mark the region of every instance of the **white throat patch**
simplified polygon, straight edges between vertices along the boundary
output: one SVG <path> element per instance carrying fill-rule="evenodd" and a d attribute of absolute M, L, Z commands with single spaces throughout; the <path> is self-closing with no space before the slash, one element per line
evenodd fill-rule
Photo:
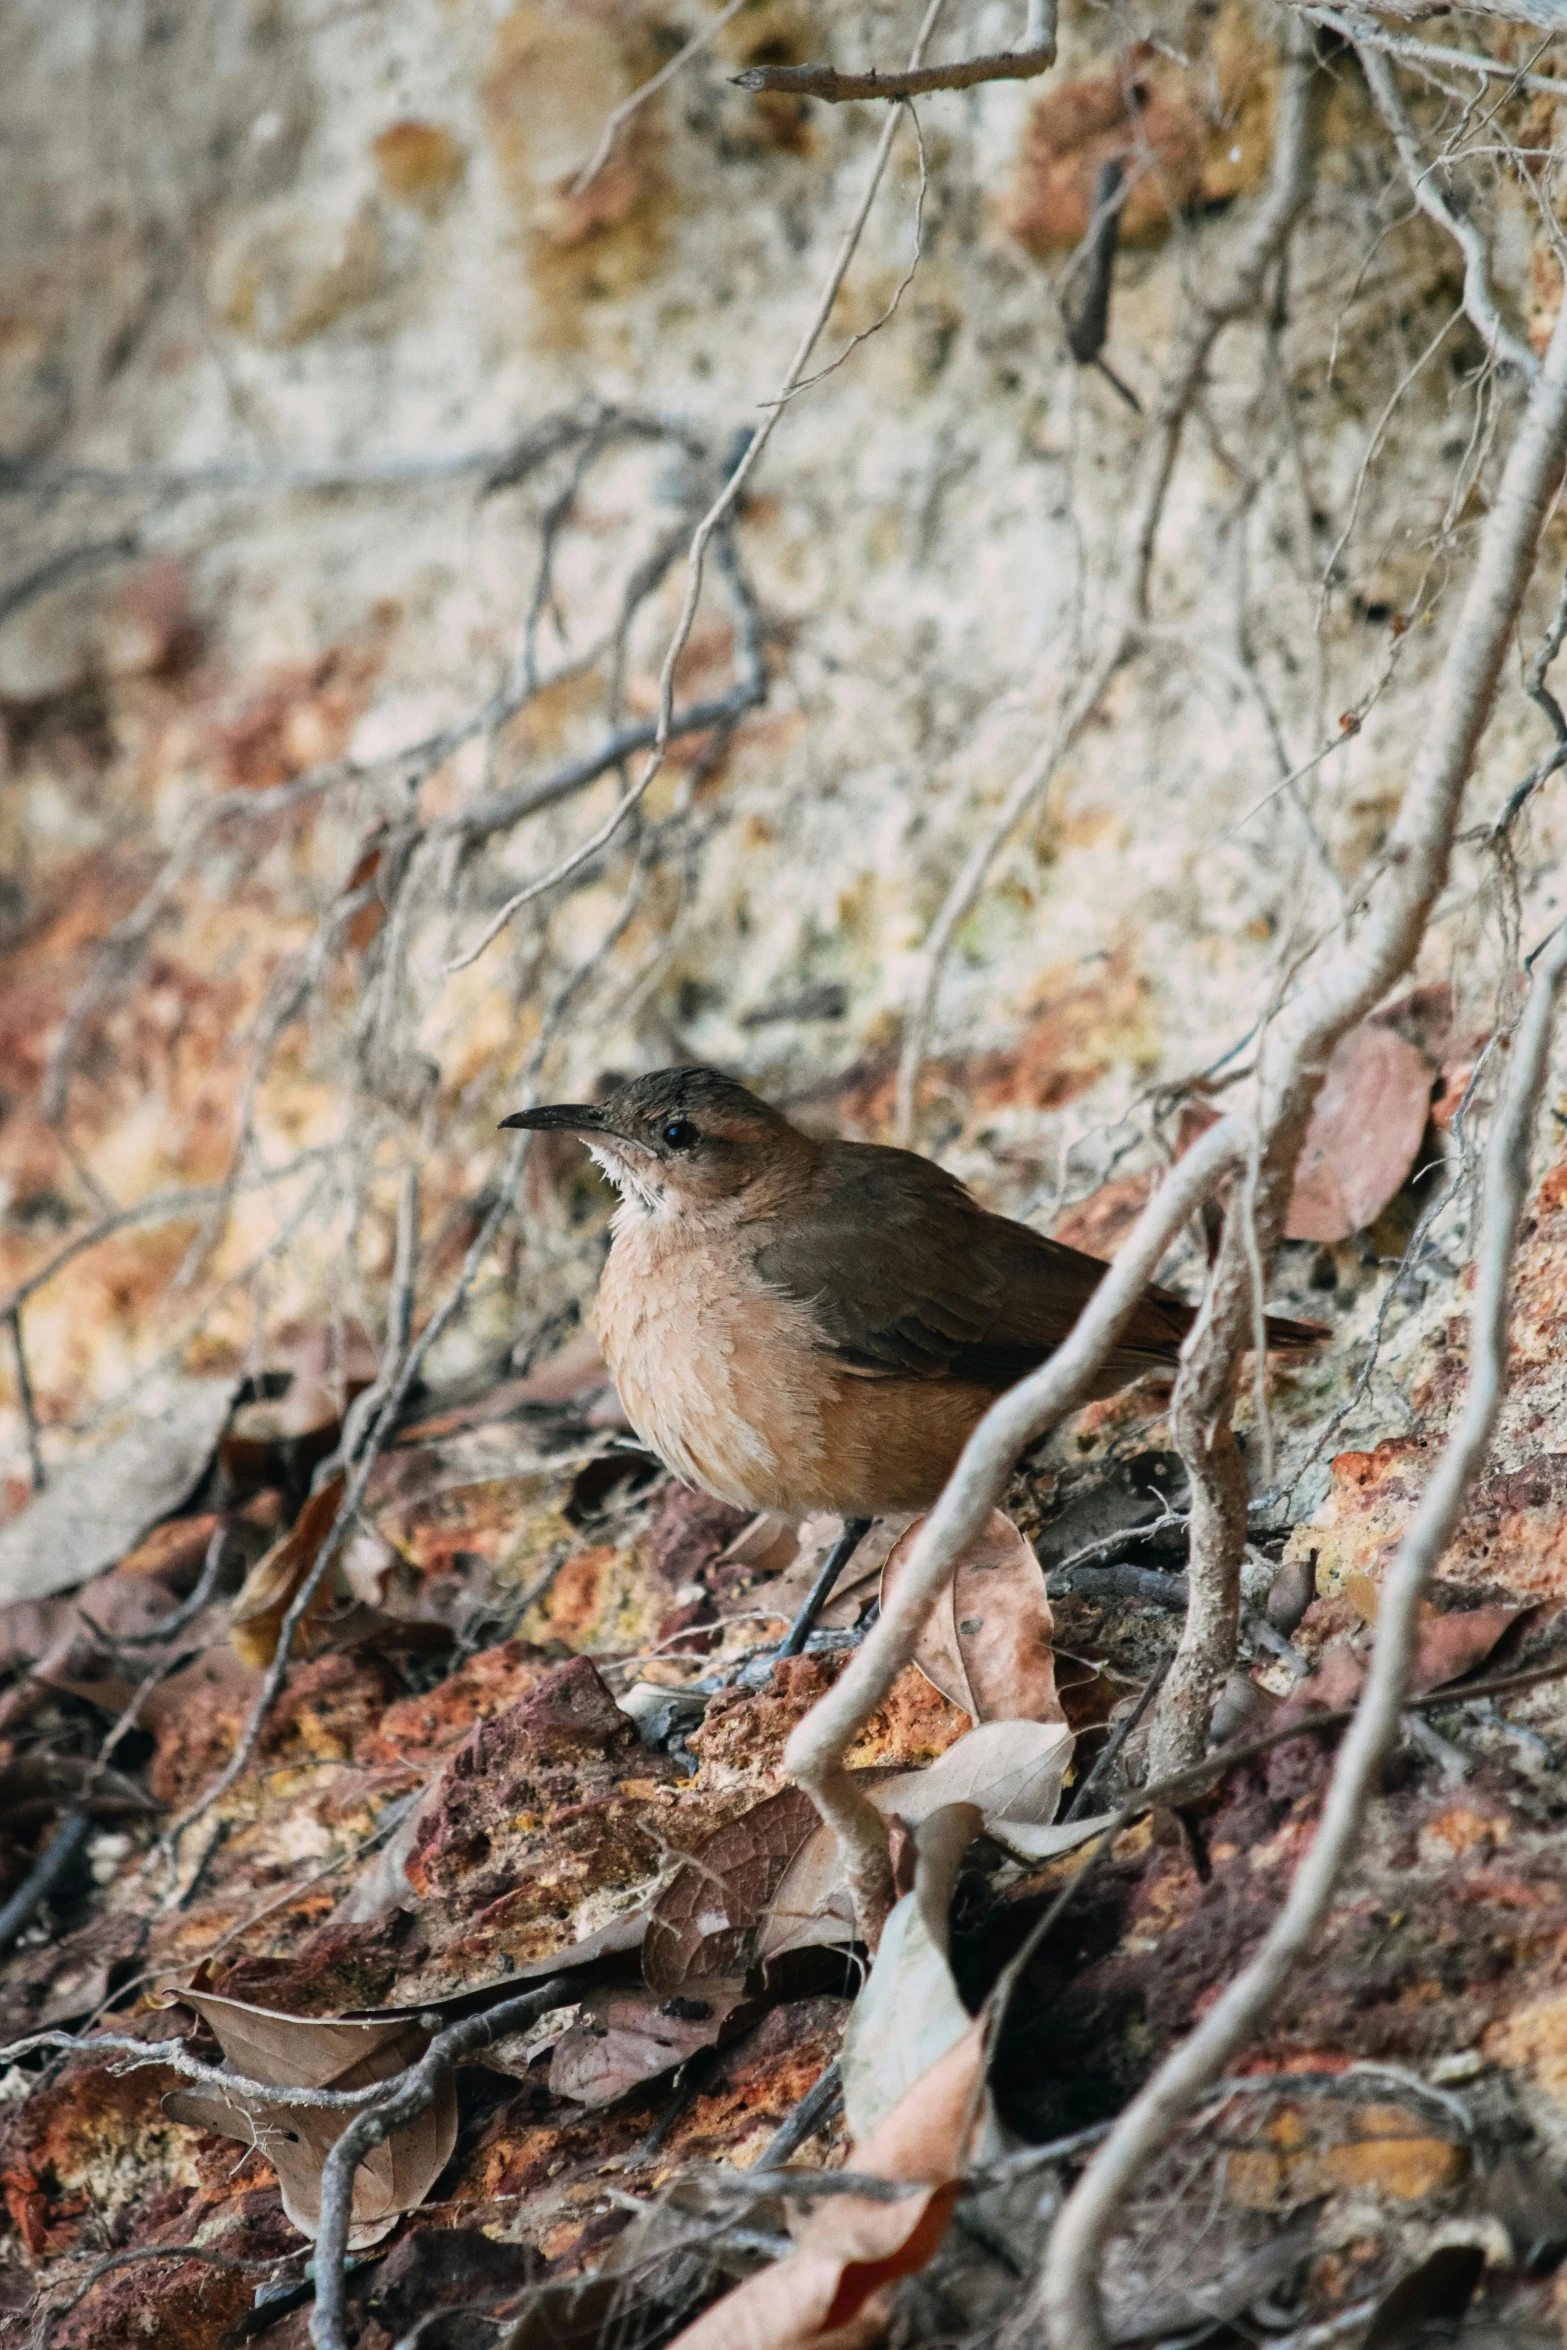
<path fill-rule="evenodd" d="M 653 1215 L 663 1204 L 663 1194 L 650 1184 L 608 1145 L 589 1141 L 588 1146 L 591 1157 L 620 1193 L 624 1206 L 640 1209 L 644 1214 Z"/>

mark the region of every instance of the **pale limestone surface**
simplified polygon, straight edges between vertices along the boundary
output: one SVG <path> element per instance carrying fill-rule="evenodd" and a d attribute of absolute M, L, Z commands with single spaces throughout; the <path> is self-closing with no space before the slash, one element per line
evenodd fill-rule
<path fill-rule="evenodd" d="M 563 526 L 546 673 L 608 623 L 633 564 L 712 494 L 724 458 L 779 381 L 870 164 L 875 114 L 750 100 L 725 78 L 760 49 L 854 66 L 907 53 L 911 8 L 839 12 L 766 0 L 644 113 L 587 197 L 566 191 L 606 112 L 703 20 L 694 4 L 251 5 L 108 10 L 27 0 L 9 15 L 0 394 L 5 449 L 136 476 L 129 487 L 0 504 L 4 580 L 135 527 L 142 552 L 87 563 L 0 626 L 10 760 L 1 819 L 16 1067 L 0 1276 L 24 1278 L 93 1214 L 84 1163 L 115 1205 L 223 1174 L 266 991 L 404 795 L 375 769 L 327 794 L 315 826 L 213 835 L 111 1009 L 68 1103 L 73 1155 L 36 1118 L 40 1071 L 101 938 L 214 791 L 281 780 L 343 750 L 367 767 L 476 709 L 519 654 L 543 517 L 568 477 L 562 462 L 486 499 L 480 469 L 328 489 L 276 487 L 293 469 L 422 466 L 498 449 L 590 397 L 667 419 L 689 443 L 609 448 Z M 1343 78 L 1324 112 L 1321 190 L 1296 249 L 1277 357 L 1256 323 L 1226 334 L 1172 483 L 1154 574 L 1155 633 L 1111 686 L 961 928 L 942 992 L 923 1141 L 996 1202 L 1040 1217 L 1158 1155 L 1147 1089 L 1207 1065 L 1244 1036 L 1286 962 L 1338 909 L 1277 779 L 1264 700 L 1292 765 L 1311 759 L 1384 674 L 1381 698 L 1300 787 L 1341 878 L 1374 850 L 1408 773 L 1479 504 L 1445 514 L 1478 413 L 1463 333 L 1412 384 L 1355 494 L 1369 435 L 1454 301 L 1454 264 L 1389 188 L 1386 147 Z M 1140 425 L 1101 377 L 1070 364 L 1054 285 L 1066 256 L 1026 254 L 1003 226 L 1032 91 L 1000 85 L 922 104 L 929 176 L 920 267 L 893 320 L 783 416 L 737 534 L 766 622 L 770 694 L 695 794 L 688 859 L 665 858 L 632 922 L 582 989 L 540 1083 L 572 1095 L 604 1069 L 711 1058 L 885 1135 L 882 1065 L 840 1099 L 831 1081 L 893 1046 L 920 981 L 923 938 L 962 857 L 1048 731 L 1106 612 Z M 614 776 L 484 847 L 448 907 L 421 910 L 377 1104 L 345 1089 L 360 972 L 345 954 L 286 1038 L 254 1108 L 265 1159 L 351 1145 L 368 1201 L 356 1226 L 327 1158 L 284 1185 L 242 1191 L 204 1260 L 191 1222 L 121 1239 L 77 1261 L 27 1312 L 33 1376 L 56 1456 L 189 1342 L 197 1367 L 257 1366 L 329 1306 L 380 1328 L 398 1160 L 420 1158 L 431 1284 L 455 1271 L 450 1218 L 494 1173 L 494 1129 L 553 990 L 614 924 L 630 866 L 622 854 L 458 975 L 441 971 L 513 890 L 590 834 L 621 788 Z M 516 1242 L 436 1364 L 456 1376 L 588 1284 L 596 1249 L 558 1193 L 530 1179 Z M 1218 265 L 1238 208 L 1122 255 L 1109 354 L 1149 404 L 1184 295 Z M 486 749 L 475 739 L 422 785 L 426 820 L 593 747 L 607 724 L 596 687 L 562 682 Z M 1265 160 L 1275 14 L 1228 0 L 1220 31 L 1245 68 L 1203 128 L 1205 189 L 1249 202 Z M 822 350 L 880 318 L 910 260 L 918 169 L 906 129 Z M 1496 898 L 1464 863 L 1421 967 L 1484 1015 L 1502 959 Z M 1514 681 L 1489 737 L 1473 807 L 1491 812 L 1544 740 Z M 624 706 L 646 713 L 684 583 L 677 563 L 632 632 Z M 1109 69 L 1124 28 L 1115 13 L 1070 6 L 1053 87 Z M 1548 799 L 1522 849 L 1526 944 L 1554 919 L 1559 821 Z M 726 605 L 709 583 L 681 691 L 722 693 L 736 652 Z M 1211 96 L 1210 20 L 1156 7 L 1139 18 Z M 1048 1083 L 984 1091 L 973 1063 L 1033 1032 Z M 1345 1258 L 1363 1293 L 1333 1360 L 1299 1389 L 1302 1419 L 1339 1391 L 1375 1286 Z M 1529 222 L 1508 194 L 1497 197 L 1503 301 L 1526 294 Z M 1012 13 L 990 1 L 942 24 L 947 53 L 1015 38 Z M 842 1017 L 743 1021 L 831 982 L 845 991 Z M 155 478 L 221 464 L 267 479 L 177 494 Z M 689 771 L 682 753 L 648 804 L 667 816 Z M 1354 511 L 1332 598 L 1317 583 Z M 1554 600 L 1547 564 L 1530 609 L 1537 630 Z M 7 1468 L 25 1456 L 8 1409 Z"/>

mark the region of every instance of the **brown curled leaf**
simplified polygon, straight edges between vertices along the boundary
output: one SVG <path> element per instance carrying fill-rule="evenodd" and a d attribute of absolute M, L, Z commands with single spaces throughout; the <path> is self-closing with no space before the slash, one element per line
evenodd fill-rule
<path fill-rule="evenodd" d="M 72 1458 L 67 1474 L 57 1473 L 30 1504 L 0 1527 L 0 1604 L 46 1599 L 87 1582 L 133 1549 L 154 1525 L 180 1507 L 200 1481 L 231 1408 L 233 1381 L 190 1377 L 174 1381 L 164 1410 L 138 1420 L 128 1431 Z"/>
<path fill-rule="evenodd" d="M 1433 1069 L 1417 1046 L 1387 1028 L 1367 1023 L 1342 1038 L 1333 1052 L 1297 1164 L 1285 1224 L 1286 1238 L 1327 1243 L 1341 1240 L 1372 1223 L 1406 1180 L 1415 1162 L 1429 1116 Z"/>
<path fill-rule="evenodd" d="M 312 2108 L 289 2102 L 290 2088 L 351 2089 L 390 2079 L 423 2054 L 430 2036 L 409 2016 L 366 2019 L 293 2017 L 188 1988 L 178 1996 L 207 2020 L 236 2074 L 279 2089 L 277 2099 L 231 2094 L 213 2084 L 179 2088 L 163 2099 L 164 2109 L 173 2119 L 259 2146 L 277 2173 L 285 2211 L 300 2233 L 314 2238 L 319 2223 L 321 2168 L 352 2112 Z M 448 2074 L 429 2108 L 373 2149 L 355 2176 L 350 2249 L 362 2249 L 384 2237 L 400 2215 L 419 2206 L 449 2157 L 456 2137 L 456 2095 Z"/>
<path fill-rule="evenodd" d="M 866 2140 L 943 2057 L 968 2034 L 971 2019 L 954 1982 L 949 1959 L 949 1913 L 964 1855 L 981 1827 L 981 1812 L 970 1802 L 940 1806 L 914 1828 L 915 1867 L 913 1888 L 896 1903 L 886 1923 L 872 1968 L 847 2023 L 841 2057 L 845 2115 L 853 2137 Z"/>
<path fill-rule="evenodd" d="M 728 2037 L 755 2013 L 754 2007 L 735 1992 L 712 1989 L 708 1996 L 664 1995 L 637 1985 L 600 1985 L 585 1994 L 578 2017 L 553 2048 L 548 2082 L 552 2094 L 575 2100 L 590 2109 L 606 2105 Z"/>
<path fill-rule="evenodd" d="M 1523 1616 L 1533 1612 L 1533 1603 L 1503 1603 L 1427 1618 L 1418 1626 L 1410 1686 L 1413 1693 L 1420 1694 L 1460 1679 L 1486 1661 L 1506 1633 Z"/>
<path fill-rule="evenodd" d="M 1075 1741 L 1063 1724 L 1016 1721 L 979 1725 L 926 1769 L 859 1775 L 876 1807 L 913 1828 L 945 1805 L 973 1804 L 987 1833 L 1008 1849 L 1030 1858 L 1051 1856 L 1094 1832 L 1096 1823 L 1088 1818 L 1064 1830 L 1052 1827 Z M 795 1854 L 778 1885 L 756 1939 L 755 1958 L 760 1964 L 774 1963 L 789 1951 L 815 1946 L 846 1947 L 856 1940 L 852 1906 L 833 1831 L 819 1821 Z"/>
<path fill-rule="evenodd" d="M 678 2336 L 671 2350 L 829 2350 L 844 2350 L 879 2339 L 889 2312 L 890 2287 L 927 2264 L 945 2236 L 983 2101 L 984 2027 L 978 2020 L 911 2088 L 849 2157 L 849 2167 L 862 2174 L 911 2182 L 911 2194 L 886 2203 L 844 2194 L 823 2202 L 813 2213 L 795 2250 L 733 2290 Z"/>
<path fill-rule="evenodd" d="M 1052 1617 L 1042 1570 L 1031 1546 L 1009 1518 L 993 1510 L 984 1530 L 965 1552 L 943 1596 L 932 1611 L 914 1653 L 914 1663 L 943 1695 L 981 1722 L 1009 1720 L 1060 1721 L 1064 1717 L 1055 1686 Z M 883 1609 L 899 1584 L 924 1519 L 910 1525 L 885 1562 L 881 1588 Z"/>
<path fill-rule="evenodd" d="M 283 1618 L 312 1569 L 342 1502 L 343 1478 L 340 1472 L 307 1501 L 293 1527 L 258 1560 L 233 1603 L 230 1620 L 230 1642 L 241 1663 L 262 1671 L 272 1662 Z M 332 1604 L 331 1578 L 326 1576 L 296 1637 L 296 1655 L 309 1653 L 313 1622 Z"/>
<path fill-rule="evenodd" d="M 1409 1679 L 1410 1694 L 1420 1696 L 1464 1678 L 1485 1662 L 1506 1634 L 1523 1618 L 1535 1612 L 1536 1602 L 1505 1602 L 1425 1618 L 1418 1626 Z M 1346 1643 L 1327 1649 L 1316 1672 L 1300 1685 L 1290 1702 L 1336 1709 L 1356 1703 L 1366 1675 L 1369 1654 L 1364 1648 Z M 1367 1577 L 1354 1577 L 1352 1601 L 1365 1620 L 1374 1621 L 1378 1587 Z"/>
<path fill-rule="evenodd" d="M 650 1989 L 669 1995 L 711 1985 L 739 1986 L 753 1963 L 757 1932 L 793 1856 L 817 1825 L 817 1813 L 808 1795 L 792 1787 L 770 1797 L 708 1837 L 689 1858 L 654 1904 L 643 1947 L 643 1974 Z"/>

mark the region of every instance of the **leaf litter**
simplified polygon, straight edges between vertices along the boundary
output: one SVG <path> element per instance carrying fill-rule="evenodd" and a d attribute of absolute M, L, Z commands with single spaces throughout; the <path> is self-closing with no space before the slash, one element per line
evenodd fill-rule
<path fill-rule="evenodd" d="M 285 2239 L 319 2229 L 323 2171 L 349 2110 L 301 2103 L 298 2092 L 396 2083 L 442 2024 L 552 1978 L 554 2007 L 442 2078 L 428 2107 L 371 2148 L 352 2185 L 353 2310 L 446 2306 L 420 2247 L 478 2225 L 513 2257 L 466 2264 L 515 2341 L 604 2343 L 633 2297 L 659 2339 L 721 2350 L 880 2338 L 904 2290 L 976 2293 L 981 2238 L 1028 2271 L 1055 2171 L 1012 2171 L 1056 2124 L 1017 2087 L 1042 2061 L 1010 2009 L 999 2039 L 981 2011 L 1000 1964 L 1100 1842 L 1107 1817 L 1058 1818 L 1099 1714 L 1065 1715 L 1045 1576 L 1017 1517 L 993 1515 L 907 1673 L 852 1758 L 908 1882 L 874 1958 L 857 1947 L 833 1839 L 779 1767 L 787 1733 L 840 1669 L 875 1584 L 894 1589 L 915 1528 L 888 1527 L 838 1617 L 799 1660 L 769 1662 L 798 1583 L 836 1528 L 746 1530 L 670 1484 L 582 1470 L 607 1456 L 573 1401 L 503 1385 L 408 1428 L 377 1464 L 355 1563 L 328 1581 L 250 1772 L 188 1837 L 173 1879 L 158 1875 L 156 1825 L 215 1775 L 338 1501 L 337 1480 L 301 1490 L 337 1426 L 308 1395 L 286 1427 L 251 1410 L 242 1444 L 220 1435 L 209 1483 L 76 1596 L 18 1600 L 0 1622 L 32 1737 L 101 1715 L 149 1664 L 170 1670 L 140 1715 L 152 1751 L 127 1767 L 52 1748 L 0 1762 L 13 1833 L 26 1842 L 76 1806 L 126 1848 L 60 1916 L 61 1942 L 15 1953 L 0 1981 L 14 2032 L 95 2015 L 157 2047 L 181 2012 L 199 2019 L 235 2082 L 165 2083 L 158 2111 L 197 2153 L 178 2226 L 235 2228 L 245 2198 L 273 2198 Z M 1236 2309 L 1306 2276 L 1312 2227 L 1279 2236 L 1271 2267 L 1247 2229 L 1301 2193 L 1380 2192 L 1421 2212 L 1467 2172 L 1420 2113 L 1368 2101 L 1349 2139 L 1325 2141 L 1309 2095 L 1280 2093 L 1231 2125 L 1225 2283 L 1164 2289 L 1165 2227 L 1140 2207 L 1110 2275 L 1112 2309 Z M 1092 2118 L 1120 2064 L 1119 1989 L 1204 1928 L 1187 1846 L 1125 1836 L 1080 1903 L 1085 1941 L 1067 1976 L 1044 1954 L 1062 2033 L 1057 2115 Z M 16 2111 L 6 2192 L 65 2277 L 85 2273 L 72 2201 L 95 2175 L 71 2102 L 43 2084 Z M 1539 1651 L 1553 1619 L 1536 1599 L 1449 1600 L 1421 1626 L 1418 1681 L 1430 1688 Z M 1375 1618 L 1376 1562 L 1289 1612 L 1313 1665 L 1297 1704 L 1358 1684 Z M 1423 1831 L 1422 1851 L 1520 1850 L 1521 1830 L 1487 1792 L 1468 1789 Z M 1071 1599 L 1073 1672 L 1147 1673 L 1146 1633 L 1096 1634 L 1094 1607 Z M 846 2118 L 815 2122 L 778 2179 L 754 2165 L 836 2056 Z M 1215 1883 L 1227 1873 L 1225 1797 L 1191 1822 Z M 109 2277 L 81 2302 L 82 2341 L 109 2341 L 117 2304 Z M 1146 1514 L 1135 1464 L 1116 1439 L 1098 1479 Z M 222 1585 L 166 1639 L 222 1531 Z M 1315 2077 L 1342 2077 L 1346 2050 L 1306 2028 Z M 908 2193 L 798 2194 L 845 2171 Z M 113 2080 L 87 2039 L 62 2082 Z M 1054 1514 L 1075 1529 L 1094 1477 L 1066 1485 Z M 1048 1482 L 1022 1522 L 1052 1526 Z"/>
<path fill-rule="evenodd" d="M 394 2078 L 423 2054 L 431 2036 L 420 2020 L 409 2016 L 354 2020 L 293 2017 L 188 1988 L 180 1997 L 211 2027 L 235 2076 L 279 2089 L 276 2100 L 218 2086 L 183 2087 L 166 2094 L 162 2105 L 171 2118 L 261 2148 L 277 2177 L 284 2213 L 301 2234 L 314 2239 L 320 2222 L 322 2167 L 348 2116 L 289 2100 L 289 2089 L 353 2090 Z M 421 2204 L 452 2151 L 456 2130 L 456 2093 L 448 2079 L 429 2111 L 390 2133 L 359 2169 L 354 2185 L 349 2249 L 362 2250 L 381 2240 L 402 2214 Z"/>

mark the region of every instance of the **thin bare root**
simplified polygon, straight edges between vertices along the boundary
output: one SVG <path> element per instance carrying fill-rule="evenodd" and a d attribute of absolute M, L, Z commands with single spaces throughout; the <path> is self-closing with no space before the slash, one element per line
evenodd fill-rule
<path fill-rule="evenodd" d="M 1233 1627 L 1233 1600 L 1246 1524 L 1237 1511 L 1231 1427 L 1240 1358 L 1253 1341 L 1257 1266 L 1271 1267 L 1310 1113 L 1337 1040 L 1368 1015 L 1413 962 L 1449 871 L 1464 791 L 1496 693 L 1506 652 L 1534 566 L 1539 534 L 1567 454 L 1567 309 L 1563 304 L 1483 531 L 1477 563 L 1439 677 L 1429 723 L 1366 915 L 1347 947 L 1335 936 L 1333 956 L 1319 953 L 1306 981 L 1271 1022 L 1258 1057 L 1253 1183 L 1227 1222 L 1203 1308 L 1185 1344 L 1175 1406 L 1176 1437 L 1192 1486 L 1191 1611 L 1161 1702 L 1149 1753 L 1154 1772 L 1167 1771 L 1200 1755 Z"/>
<path fill-rule="evenodd" d="M 1529 1147 L 1546 1071 L 1554 1002 L 1567 966 L 1567 931 L 1564 927 L 1537 968 L 1512 1067 L 1491 1136 L 1473 1326 L 1471 1379 L 1463 1413 L 1383 1585 L 1370 1672 L 1362 1699 L 1337 1761 L 1318 1832 L 1260 1951 L 1122 2115 L 1065 2206 L 1051 2237 L 1040 2293 L 1052 2350 L 1108 2350 L 1097 2281 L 1117 2215 L 1137 2178 L 1255 2029 L 1322 1926 L 1360 1835 L 1379 1770 L 1396 1737 L 1411 1660 L 1420 1604 L 1430 1574 L 1451 1536 L 1470 1485 L 1484 1464 L 1505 1390 L 1509 1282 L 1516 1235 L 1527 1192 Z"/>
<path fill-rule="evenodd" d="M 660 669 L 657 724 L 643 769 L 596 831 L 553 869 L 516 892 L 489 921 L 476 944 L 444 967 L 449 974 L 473 964 L 520 910 L 572 877 L 600 853 L 640 805 L 665 762 L 672 729 L 676 672 L 690 637 L 702 591 L 708 546 L 726 527 L 790 396 L 799 387 L 858 245 L 885 169 L 900 117 L 891 115 L 878 143 L 867 183 L 812 315 L 774 400 L 766 405 L 763 419 L 715 500 L 696 526 L 689 546 L 686 594 Z M 911 55 L 911 69 L 918 66 L 944 0 L 930 0 Z"/>
<path fill-rule="evenodd" d="M 1137 473 L 1123 534 L 1119 583 L 1100 647 L 1088 657 L 1045 743 L 1022 768 L 993 819 L 967 855 L 929 930 L 900 1053 L 895 1106 L 896 1138 L 906 1148 L 914 1142 L 919 1078 L 933 1028 L 942 975 L 955 938 L 1008 839 L 1048 792 L 1055 774 L 1118 671 L 1132 657 L 1147 635 L 1149 586 L 1159 528 L 1187 420 L 1199 398 L 1214 345 L 1224 328 L 1254 306 L 1310 195 L 1312 176 L 1310 88 L 1316 70 L 1312 34 L 1293 20 L 1287 28 L 1275 150 L 1268 191 L 1232 241 L 1209 283 L 1191 288 L 1188 309 L 1168 360 L 1148 430 L 1139 448 Z"/>

